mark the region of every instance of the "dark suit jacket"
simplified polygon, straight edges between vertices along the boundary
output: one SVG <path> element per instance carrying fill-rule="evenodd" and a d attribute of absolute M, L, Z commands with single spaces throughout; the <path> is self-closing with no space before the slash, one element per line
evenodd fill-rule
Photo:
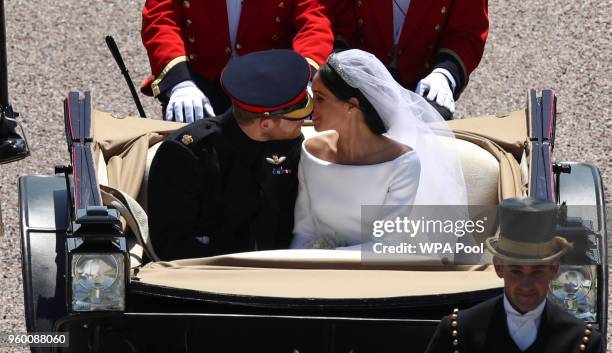
<path fill-rule="evenodd" d="M 152 163 L 149 176 L 148 201 L 150 237 L 153 247 L 162 260 L 210 256 L 219 254 L 268 249 L 287 248 L 292 238 L 293 213 L 297 190 L 297 173 L 302 137 L 291 140 L 260 142 L 252 140 L 239 128 L 232 114 L 229 110 L 223 115 L 198 121 L 183 128 L 168 136 L 159 148 Z M 275 164 L 268 161 L 275 155 L 280 158 L 285 157 L 283 163 Z M 209 237 L 209 244 L 204 244 L 195 237 Z"/>
<path fill-rule="evenodd" d="M 451 328 L 452 319 L 449 315 L 443 318 L 430 342 L 427 353 L 452 353 L 456 351 L 474 353 L 522 353 L 508 332 L 506 315 L 503 304 L 502 295 L 468 309 L 457 312 L 457 328 Z M 536 340 L 524 353 L 538 353 L 542 352 L 555 353 L 580 353 L 581 344 L 585 345 L 585 352 L 603 352 L 603 342 L 600 333 L 593 328 L 588 329 L 586 323 L 570 315 L 556 305 L 548 301 L 544 310 Z M 588 337 L 588 342 L 583 342 L 584 336 Z M 453 336 L 453 330 L 457 331 L 456 336 Z M 453 340 L 458 340 L 455 346 Z"/>

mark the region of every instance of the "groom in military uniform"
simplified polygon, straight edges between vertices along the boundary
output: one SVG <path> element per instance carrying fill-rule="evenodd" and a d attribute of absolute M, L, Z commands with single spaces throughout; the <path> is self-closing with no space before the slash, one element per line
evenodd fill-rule
<path fill-rule="evenodd" d="M 572 316 L 546 298 L 550 282 L 559 270 L 559 259 L 571 246 L 563 237 L 554 236 L 557 209 L 555 204 L 529 198 L 504 199 L 500 204 L 500 236 L 487 239 L 486 245 L 493 254 L 495 270 L 498 276 L 504 280 L 504 294 L 463 311 L 456 310 L 449 316 L 443 318 L 430 342 L 427 353 L 479 352 L 514 353 L 538 353 L 542 352 L 557 353 L 603 352 L 602 336 L 592 326 Z"/>
<path fill-rule="evenodd" d="M 312 113 L 312 100 L 307 88 L 310 75 L 310 66 L 304 58 L 291 50 L 272 50 L 252 53 L 233 59 L 222 72 L 221 81 L 223 88 L 232 101 L 232 108 L 220 116 L 198 121 L 179 130 L 167 138 L 159 148 L 152 163 L 149 179 L 148 201 L 150 236 L 155 251 L 162 260 L 199 257 L 246 251 L 287 248 L 291 240 L 293 224 L 293 212 L 297 190 L 297 169 L 302 139 L 301 122 Z"/>

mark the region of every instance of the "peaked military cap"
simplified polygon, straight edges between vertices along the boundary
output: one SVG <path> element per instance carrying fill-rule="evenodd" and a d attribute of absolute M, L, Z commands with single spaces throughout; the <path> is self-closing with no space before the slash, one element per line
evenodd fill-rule
<path fill-rule="evenodd" d="M 557 220 L 557 206 L 553 203 L 532 198 L 510 198 L 501 201 L 499 209 L 500 228 L 499 236 L 488 238 L 486 242 L 487 248 L 497 257 L 514 262 L 523 263 L 542 263 L 551 261 L 560 257 L 568 251 L 572 246 L 565 238 L 555 235 Z"/>
<path fill-rule="evenodd" d="M 284 49 L 255 52 L 231 60 L 221 74 L 221 85 L 234 104 L 244 110 L 256 113 L 279 116 L 286 119 L 300 120 L 306 118 L 312 113 L 313 107 L 312 97 L 308 92 L 307 88 L 310 77 L 310 65 L 302 56 L 291 50 Z"/>

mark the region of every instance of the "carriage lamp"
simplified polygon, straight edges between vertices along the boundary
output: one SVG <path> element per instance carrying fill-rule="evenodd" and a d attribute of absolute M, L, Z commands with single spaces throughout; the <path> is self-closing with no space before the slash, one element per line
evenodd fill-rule
<path fill-rule="evenodd" d="M 71 255 L 71 277 L 72 311 L 121 311 L 125 309 L 125 257 L 123 253 L 76 253 Z"/>
<path fill-rule="evenodd" d="M 561 265 L 559 272 L 556 278 L 551 281 L 550 287 L 549 298 L 554 302 L 576 317 L 589 322 L 595 322 L 597 318 L 596 310 L 597 306 L 597 293 L 596 266 L 591 266 Z"/>
<path fill-rule="evenodd" d="M 129 277 L 128 253 L 126 240 L 121 231 L 118 211 L 104 206 L 89 206 L 84 209 L 77 209 L 74 221 L 66 239 L 67 261 L 67 289 L 69 309 L 74 312 L 97 311 L 125 311 L 126 293 L 126 282 Z"/>

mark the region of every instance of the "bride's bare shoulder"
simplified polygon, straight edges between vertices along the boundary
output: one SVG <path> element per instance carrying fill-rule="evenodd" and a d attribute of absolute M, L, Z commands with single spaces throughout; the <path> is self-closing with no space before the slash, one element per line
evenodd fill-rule
<path fill-rule="evenodd" d="M 337 152 L 337 144 L 339 136 L 337 132 L 333 130 L 322 132 L 308 139 L 304 142 L 304 146 L 308 152 L 317 158 L 327 160 L 331 155 L 335 155 Z"/>

